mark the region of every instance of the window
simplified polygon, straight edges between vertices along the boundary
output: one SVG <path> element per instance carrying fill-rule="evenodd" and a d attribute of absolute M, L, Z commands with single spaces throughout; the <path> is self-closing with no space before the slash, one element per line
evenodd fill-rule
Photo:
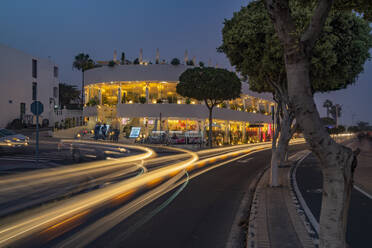
<path fill-rule="evenodd" d="M 58 98 L 58 87 L 53 87 L 53 96 L 54 98 Z"/>
<path fill-rule="evenodd" d="M 54 77 L 57 78 L 58 78 L 58 67 L 56 66 L 54 66 Z"/>
<path fill-rule="evenodd" d="M 20 113 L 22 118 L 23 116 L 26 112 L 26 104 L 24 103 L 20 103 Z"/>
<path fill-rule="evenodd" d="M 32 76 L 33 78 L 37 78 L 37 61 L 36 59 L 32 59 Z"/>
<path fill-rule="evenodd" d="M 35 101 L 37 100 L 37 84 L 38 83 L 34 82 L 32 84 L 32 100 Z"/>

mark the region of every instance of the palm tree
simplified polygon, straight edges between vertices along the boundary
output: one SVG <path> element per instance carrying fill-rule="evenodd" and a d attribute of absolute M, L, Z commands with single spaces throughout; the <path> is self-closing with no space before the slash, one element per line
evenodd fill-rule
<path fill-rule="evenodd" d="M 82 71 L 82 82 L 81 99 L 82 107 L 84 104 L 84 72 L 89 69 L 94 68 L 95 65 L 93 60 L 91 58 L 90 59 L 88 54 L 81 53 L 76 56 L 75 55 L 75 59 L 73 63 L 73 68 L 78 69 L 76 70 Z"/>
<path fill-rule="evenodd" d="M 330 108 L 331 109 L 333 105 L 332 101 L 331 101 L 328 99 L 323 103 L 323 107 L 326 108 L 327 112 L 327 117 L 329 117 L 330 112 Z"/>
<path fill-rule="evenodd" d="M 336 128 L 338 125 L 338 118 L 341 117 L 342 107 L 342 105 L 336 104 L 331 107 L 330 112 L 331 116 L 332 116 L 336 123 Z"/>

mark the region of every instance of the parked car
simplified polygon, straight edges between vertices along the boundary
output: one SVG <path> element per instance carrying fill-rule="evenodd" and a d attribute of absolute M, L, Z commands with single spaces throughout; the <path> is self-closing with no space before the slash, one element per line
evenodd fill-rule
<path fill-rule="evenodd" d="M 21 134 L 18 134 L 10 130 L 4 128 L 0 128 L 0 149 L 8 151 L 8 150 L 12 150 L 15 148 L 23 148 L 29 145 L 29 139 L 28 137 Z"/>

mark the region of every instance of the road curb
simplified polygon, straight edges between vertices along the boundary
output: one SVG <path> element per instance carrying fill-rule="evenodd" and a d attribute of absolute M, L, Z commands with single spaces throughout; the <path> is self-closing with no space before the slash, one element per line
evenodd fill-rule
<path fill-rule="evenodd" d="M 244 227 L 245 232 L 244 247 L 257 247 L 257 243 L 255 239 L 256 237 L 257 229 L 253 222 L 256 218 L 258 205 L 257 195 L 258 193 L 256 189 L 266 171 L 270 168 L 270 164 L 260 171 L 260 172 L 251 183 L 249 187 L 249 190 L 244 197 L 248 197 L 249 198 L 247 203 L 245 206 L 247 213 L 243 220 L 241 221 L 244 221 L 244 225 L 242 228 Z"/>
<path fill-rule="evenodd" d="M 249 221 L 246 246 L 248 248 L 268 248 L 273 246 L 271 245 L 278 245 L 278 243 L 275 239 L 270 242 L 270 237 L 273 238 L 269 232 L 272 230 L 268 225 L 273 225 L 267 215 L 269 210 L 273 214 L 271 204 L 267 205 L 270 200 L 266 197 L 274 192 L 282 192 L 283 201 L 286 206 L 288 213 L 288 217 L 298 238 L 298 247 L 308 248 L 316 246 L 313 237 L 315 235 L 311 235 L 311 228 L 310 224 L 305 225 L 304 218 L 304 211 L 301 209 L 293 190 L 291 179 L 291 169 L 287 167 L 280 168 L 283 170 L 279 179 L 282 182 L 280 187 L 273 191 L 268 189 L 269 172 L 266 170 L 271 167 L 267 166 L 260 176 L 256 185 L 252 203 L 250 209 Z M 309 154 L 302 151 L 293 155 L 292 168 Z"/>
<path fill-rule="evenodd" d="M 261 178 L 269 167 L 268 165 L 259 171 L 259 173 L 253 179 L 249 186 L 247 191 L 245 192 L 240 204 L 238 210 L 236 214 L 230 231 L 229 236 L 225 245 L 226 248 L 241 248 L 246 247 L 247 241 L 247 236 L 250 216 L 251 212 L 251 208 L 257 186 Z"/>

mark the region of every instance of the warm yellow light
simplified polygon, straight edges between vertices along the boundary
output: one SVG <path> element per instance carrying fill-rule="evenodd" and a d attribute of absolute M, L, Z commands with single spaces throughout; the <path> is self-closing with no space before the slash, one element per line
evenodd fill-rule
<path fill-rule="evenodd" d="M 128 102 L 131 104 L 134 102 L 131 100 Z"/>
<path fill-rule="evenodd" d="M 152 100 L 152 103 L 155 104 L 156 104 L 156 100 Z"/>
<path fill-rule="evenodd" d="M 179 100 L 178 99 L 177 104 L 181 104 L 181 100 Z"/>
<path fill-rule="evenodd" d="M 191 104 L 195 104 L 195 101 L 192 101 Z"/>

